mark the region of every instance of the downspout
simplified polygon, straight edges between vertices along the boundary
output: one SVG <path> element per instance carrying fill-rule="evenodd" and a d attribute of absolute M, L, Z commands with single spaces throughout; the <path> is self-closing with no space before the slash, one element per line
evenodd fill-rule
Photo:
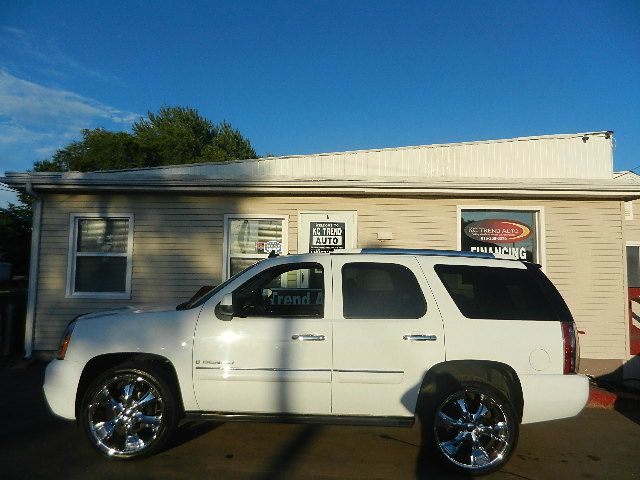
<path fill-rule="evenodd" d="M 38 282 L 37 280 L 39 267 L 40 253 L 41 220 L 42 214 L 42 198 L 34 192 L 31 183 L 26 183 L 25 189 L 26 193 L 35 198 L 36 202 L 32 215 L 32 230 L 28 288 L 28 296 L 26 314 L 24 352 L 27 359 L 32 358 L 35 326 L 35 316 L 37 289 Z"/>

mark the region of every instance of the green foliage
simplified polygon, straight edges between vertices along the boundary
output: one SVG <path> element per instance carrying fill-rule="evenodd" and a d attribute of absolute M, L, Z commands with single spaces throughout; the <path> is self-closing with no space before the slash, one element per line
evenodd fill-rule
<path fill-rule="evenodd" d="M 38 172 L 50 172 L 73 171 L 85 172 L 103 170 L 110 170 L 130 168 L 145 166 L 145 157 L 144 152 L 132 134 L 124 132 L 112 132 L 99 128 L 91 130 L 87 129 L 82 130 L 83 140 L 73 142 L 56 152 L 51 159 L 34 163 L 34 170 Z"/>
<path fill-rule="evenodd" d="M 199 162 L 216 162 L 232 160 L 238 160 L 252 158 L 256 158 L 256 153 L 247 139 L 243 137 L 239 131 L 226 122 L 222 122 L 220 125 L 214 128 L 214 134 L 211 142 L 203 147 Z"/>
<path fill-rule="evenodd" d="M 15 276 L 24 276 L 28 274 L 28 262 L 30 246 L 31 228 L 31 205 L 17 205 L 10 203 L 6 208 L 0 208 L 0 238 L 0 261 L 5 261 L 12 264 L 12 274 Z"/>
<path fill-rule="evenodd" d="M 57 151 L 51 158 L 34 164 L 34 170 L 38 172 L 52 172 L 75 171 L 83 172 L 169 165 L 202 162 L 217 162 L 230 160 L 256 158 L 256 153 L 251 144 L 239 131 L 224 121 L 217 125 L 202 116 L 194 109 L 186 107 L 172 107 L 164 106 L 157 113 L 149 112 L 146 118 L 141 118 L 133 124 L 132 133 L 122 132 L 111 132 L 100 128 L 82 130 L 82 140 L 75 141 Z"/>
<path fill-rule="evenodd" d="M 196 162 L 200 156 L 204 147 L 212 142 L 214 125 L 208 120 L 200 116 L 196 110 L 188 108 L 176 107 L 162 107 L 157 114 L 149 112 L 147 119 L 141 119 L 132 125 L 135 138 L 146 151 L 148 155 L 149 162 L 156 165 L 173 165 Z"/>
<path fill-rule="evenodd" d="M 146 153 L 148 165 L 175 165 L 187 163 L 216 162 L 239 159 L 256 158 L 256 153 L 249 140 L 242 136 L 240 132 L 225 122 L 216 125 L 198 114 L 197 110 L 189 108 L 177 107 L 162 107 L 157 114 L 149 112 L 146 119 L 141 119 L 133 125 L 134 136 Z"/>

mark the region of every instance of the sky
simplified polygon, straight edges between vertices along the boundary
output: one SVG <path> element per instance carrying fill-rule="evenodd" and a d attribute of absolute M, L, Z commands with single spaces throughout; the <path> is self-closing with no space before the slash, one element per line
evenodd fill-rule
<path fill-rule="evenodd" d="M 192 107 L 214 122 L 228 121 L 250 139 L 258 154 L 287 155 L 609 130 L 615 131 L 614 169 L 625 170 L 640 166 L 640 29 L 640 1 L 525 2 L 521 1 L 226 1 L 62 1 L 0 0 L 0 172 L 29 170 L 35 161 L 48 158 L 59 148 L 78 138 L 83 127 L 128 131 L 135 120 L 166 105 Z M 0 205 L 13 198 L 0 185 Z"/>

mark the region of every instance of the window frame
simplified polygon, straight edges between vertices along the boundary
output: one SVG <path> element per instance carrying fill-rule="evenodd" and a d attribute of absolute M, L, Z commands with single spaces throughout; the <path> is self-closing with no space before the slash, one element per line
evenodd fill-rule
<path fill-rule="evenodd" d="M 627 293 L 629 288 L 637 288 L 635 287 L 630 287 L 630 283 L 628 267 L 628 258 L 627 249 L 630 247 L 638 248 L 639 252 L 638 252 L 640 257 L 640 241 L 628 240 L 625 243 L 625 249 L 624 247 L 625 253 L 624 257 L 625 263 L 625 282 Z M 640 271 L 640 263 L 638 267 Z"/>
<path fill-rule="evenodd" d="M 91 213 L 70 213 L 68 258 L 66 290 L 66 298 L 116 299 L 131 299 L 132 268 L 133 246 L 133 235 L 134 213 Z M 127 259 L 125 286 L 125 292 L 88 292 L 75 290 L 77 260 L 78 256 L 83 257 L 118 257 Z M 128 228 L 127 251 L 124 253 L 83 253 L 77 251 L 78 229 L 79 221 L 85 219 L 124 219 L 128 220 Z"/>
<path fill-rule="evenodd" d="M 323 297 L 322 312 L 320 316 L 304 315 L 259 315 L 237 316 L 243 320 L 262 319 L 266 318 L 273 319 L 290 319 L 292 318 L 305 320 L 310 319 L 317 320 L 321 320 L 325 319 L 327 303 L 327 272 L 324 265 L 320 262 L 316 261 L 309 261 L 307 262 L 289 262 L 271 266 L 262 270 L 234 289 L 230 293 L 233 295 L 234 305 L 236 300 L 236 293 L 244 288 L 258 277 L 277 269 L 283 269 L 284 271 L 278 275 L 287 274 L 295 270 L 318 268 L 322 269 L 322 293 Z M 303 287 L 300 290 L 318 290 Z"/>
<path fill-rule="evenodd" d="M 396 321 L 416 321 L 425 317 L 429 310 L 429 306 L 425 292 L 415 271 L 408 265 L 394 261 L 355 260 L 346 262 L 341 265 L 339 270 L 340 282 L 340 291 L 342 315 L 343 319 L 349 321 L 367 320 L 374 321 L 385 321 L 389 320 Z M 345 312 L 345 297 L 344 290 L 345 286 L 344 277 L 344 269 L 354 265 L 362 265 L 387 266 L 399 267 L 409 272 L 415 282 L 418 291 L 423 301 L 423 309 L 421 314 L 417 316 L 368 316 L 361 316 L 347 315 Z"/>
<path fill-rule="evenodd" d="M 538 259 L 537 263 L 541 265 L 543 272 L 546 272 L 546 251 L 545 240 L 546 236 L 545 229 L 545 212 L 543 206 L 527 205 L 506 205 L 498 204 L 496 205 L 486 204 L 480 205 L 457 205 L 456 228 L 456 232 L 457 238 L 456 249 L 461 252 L 462 236 L 461 228 L 463 211 L 468 210 L 503 211 L 505 212 L 514 211 L 529 211 L 534 212 L 534 216 L 536 224 L 536 236 Z"/>
<path fill-rule="evenodd" d="M 525 321 L 548 322 L 559 322 L 566 321 L 573 322 L 573 317 L 566 303 L 557 289 L 549 279 L 539 270 L 537 265 L 530 263 L 525 264 L 525 268 L 500 267 L 477 264 L 443 263 L 437 263 L 432 266 L 436 276 L 444 287 L 450 300 L 465 319 L 476 321 Z M 548 317 L 538 318 L 529 318 L 513 315 L 491 316 L 481 315 L 462 306 L 456 298 L 456 293 L 446 280 L 444 276 L 451 273 L 464 273 L 463 270 L 479 272 L 489 270 L 495 272 L 522 274 L 529 282 L 530 287 L 528 291 L 532 291 L 531 285 L 538 289 L 538 297 L 543 299 L 547 303 L 544 307 L 554 314 L 555 318 Z M 447 272 L 448 269 L 459 270 L 459 272 Z M 475 298 L 477 284 L 473 284 Z M 504 286 L 509 287 L 505 282 Z"/>
<path fill-rule="evenodd" d="M 255 214 L 224 214 L 223 225 L 223 238 L 222 261 L 222 281 L 227 280 L 230 276 L 230 268 L 231 258 L 229 245 L 230 237 L 230 224 L 231 220 L 278 220 L 282 222 L 282 254 L 288 254 L 288 227 L 289 215 Z M 268 254 L 239 254 L 232 257 L 239 258 L 255 259 L 259 261 L 263 259 L 268 258 Z"/>

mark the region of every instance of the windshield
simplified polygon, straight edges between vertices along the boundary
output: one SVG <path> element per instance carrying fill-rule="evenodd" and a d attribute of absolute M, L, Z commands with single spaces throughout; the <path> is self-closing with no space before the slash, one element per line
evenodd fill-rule
<path fill-rule="evenodd" d="M 248 271 L 254 268 L 260 262 L 256 262 L 243 270 L 237 273 L 218 286 L 210 288 L 203 287 L 189 300 L 176 306 L 176 310 L 184 310 L 197 307 L 201 305 L 229 284 L 238 277 Z"/>

